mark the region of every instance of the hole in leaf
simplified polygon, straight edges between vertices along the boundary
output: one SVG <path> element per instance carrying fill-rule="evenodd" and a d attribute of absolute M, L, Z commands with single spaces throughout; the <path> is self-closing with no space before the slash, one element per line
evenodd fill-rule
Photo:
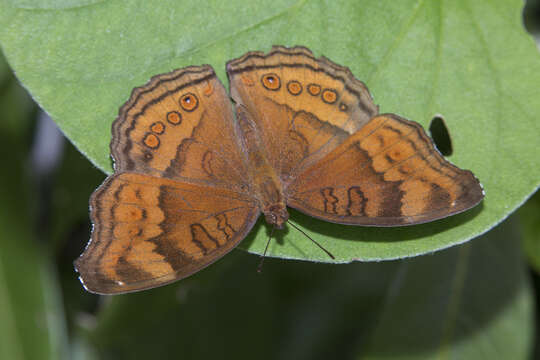
<path fill-rule="evenodd" d="M 432 120 L 430 124 L 429 131 L 435 145 L 441 154 L 445 156 L 450 156 L 453 152 L 452 144 L 450 135 L 447 127 L 444 121 L 444 118 L 440 115 L 436 115 Z"/>
<path fill-rule="evenodd" d="M 527 0 L 523 9 L 523 22 L 526 29 L 533 37 L 538 38 L 540 35 L 540 1 L 536 0 Z"/>

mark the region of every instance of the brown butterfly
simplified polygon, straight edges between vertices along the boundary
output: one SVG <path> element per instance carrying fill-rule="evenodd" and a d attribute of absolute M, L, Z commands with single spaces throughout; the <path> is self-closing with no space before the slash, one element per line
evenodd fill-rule
<path fill-rule="evenodd" d="M 349 69 L 338 65 L 323 57 L 316 59 L 308 48 L 275 46 L 269 53 L 250 52 L 226 65 L 236 117 L 227 92 L 210 66 L 191 66 L 153 77 L 146 85 L 134 89 L 129 100 L 122 106 L 112 128 L 111 154 L 115 162 L 115 172 L 95 191 L 90 200 L 91 216 L 94 226 L 90 243 L 75 265 L 82 282 L 88 291 L 104 294 L 125 293 L 159 286 L 187 277 L 219 259 L 236 246 L 249 232 L 262 212 L 269 224 L 280 229 L 288 218 L 287 205 L 318 219 L 341 224 L 372 226 L 394 226 L 416 224 L 443 218 L 470 209 L 483 199 L 483 191 L 478 181 L 470 171 L 460 169 L 446 161 L 438 152 L 420 125 L 393 114 L 380 114 L 365 85 L 354 77 Z"/>

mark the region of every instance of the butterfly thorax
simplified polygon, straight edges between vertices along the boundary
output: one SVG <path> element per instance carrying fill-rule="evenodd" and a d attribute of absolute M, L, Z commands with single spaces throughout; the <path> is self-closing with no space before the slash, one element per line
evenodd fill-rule
<path fill-rule="evenodd" d="M 286 208 L 286 202 L 281 181 L 275 170 L 271 165 L 269 161 L 255 123 L 246 109 L 242 105 L 237 105 L 237 115 L 240 134 L 247 158 L 249 175 L 255 196 L 259 202 L 259 206 L 264 215 L 267 223 L 281 229 L 283 225 L 288 219 L 289 215 Z"/>

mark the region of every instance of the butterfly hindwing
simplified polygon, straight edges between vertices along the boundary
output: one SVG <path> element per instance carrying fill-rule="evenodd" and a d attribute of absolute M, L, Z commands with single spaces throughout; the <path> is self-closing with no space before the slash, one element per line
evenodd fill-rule
<path fill-rule="evenodd" d="M 406 225 L 426 222 L 449 216 L 466 210 L 476 205 L 483 197 L 483 191 L 478 181 L 470 171 L 460 169 L 448 162 L 438 153 L 420 125 L 392 114 L 384 114 L 376 117 L 323 159 L 301 173 L 285 191 L 288 201 L 288 205 L 314 217 L 337 223 L 372 226 L 389 226 Z"/>
<path fill-rule="evenodd" d="M 91 240 L 83 254 L 76 262 L 76 268 L 86 288 L 90 291 L 103 294 L 128 292 L 159 286 L 186 277 L 217 260 L 237 245 L 251 229 L 260 212 L 253 198 L 224 189 L 180 182 L 133 173 L 120 173 L 108 178 L 91 198 L 91 215 L 94 226 Z"/>

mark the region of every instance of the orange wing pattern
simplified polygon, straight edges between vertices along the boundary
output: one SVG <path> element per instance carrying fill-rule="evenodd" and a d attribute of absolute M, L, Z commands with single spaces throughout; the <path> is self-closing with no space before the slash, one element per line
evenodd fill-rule
<path fill-rule="evenodd" d="M 89 291 L 104 294 L 124 293 L 159 286 L 188 276 L 217 260 L 237 245 L 248 234 L 262 210 L 268 223 L 279 228 L 288 220 L 287 205 L 320 219 L 337 223 L 372 226 L 390 226 L 416 224 L 449 216 L 471 208 L 483 199 L 483 191 L 478 181 L 470 171 L 460 169 L 447 162 L 436 150 L 420 125 L 392 114 L 380 115 L 365 85 L 356 79 L 349 70 L 324 58 L 316 58 L 304 47 L 285 48 L 277 45 L 270 53 L 250 52 L 226 65 L 238 120 L 235 120 L 227 93 L 210 66 L 189 67 L 153 77 L 146 85 L 134 89 L 129 100 L 123 105 L 112 128 L 111 153 L 115 161 L 115 172 L 95 191 L 90 200 L 93 229 L 91 241 L 75 265 L 82 282 Z"/>
<path fill-rule="evenodd" d="M 75 265 L 82 282 L 89 291 L 102 294 L 122 293 L 159 286 L 186 277 L 217 260 L 236 246 L 252 228 L 259 214 L 257 204 L 252 198 L 224 189 L 180 182 L 133 173 L 120 173 L 108 178 L 91 198 L 91 215 L 94 226 L 91 241 Z"/>
<path fill-rule="evenodd" d="M 368 122 L 378 112 L 365 85 L 354 77 L 348 68 L 340 66 L 323 57 L 316 59 L 308 49 L 302 47 L 286 48 L 276 45 L 270 53 L 251 52 L 227 64 L 227 71 L 230 81 L 231 95 L 242 111 L 249 113 L 249 117 L 255 120 L 269 160 L 283 182 L 287 183 L 305 168 L 319 160 Z"/>
<path fill-rule="evenodd" d="M 443 218 L 466 210 L 476 205 L 483 197 L 483 191 L 478 181 L 470 171 L 459 169 L 444 159 L 435 149 L 420 125 L 392 114 L 386 114 L 374 118 L 366 125 L 318 163 L 306 170 L 285 190 L 288 201 L 288 205 L 314 217 L 337 223 L 372 226 L 390 226 L 416 224 Z"/>
<path fill-rule="evenodd" d="M 223 187 L 239 191 L 248 189 L 249 181 L 246 177 L 245 157 L 241 150 L 236 130 L 232 107 L 225 89 L 209 65 L 198 67 L 188 67 L 154 77 L 144 86 L 134 89 L 130 98 L 120 110 L 119 116 L 113 125 L 112 132 L 111 152 L 114 159 L 116 172 L 136 172 L 178 180 L 201 182 L 210 185 Z"/>

